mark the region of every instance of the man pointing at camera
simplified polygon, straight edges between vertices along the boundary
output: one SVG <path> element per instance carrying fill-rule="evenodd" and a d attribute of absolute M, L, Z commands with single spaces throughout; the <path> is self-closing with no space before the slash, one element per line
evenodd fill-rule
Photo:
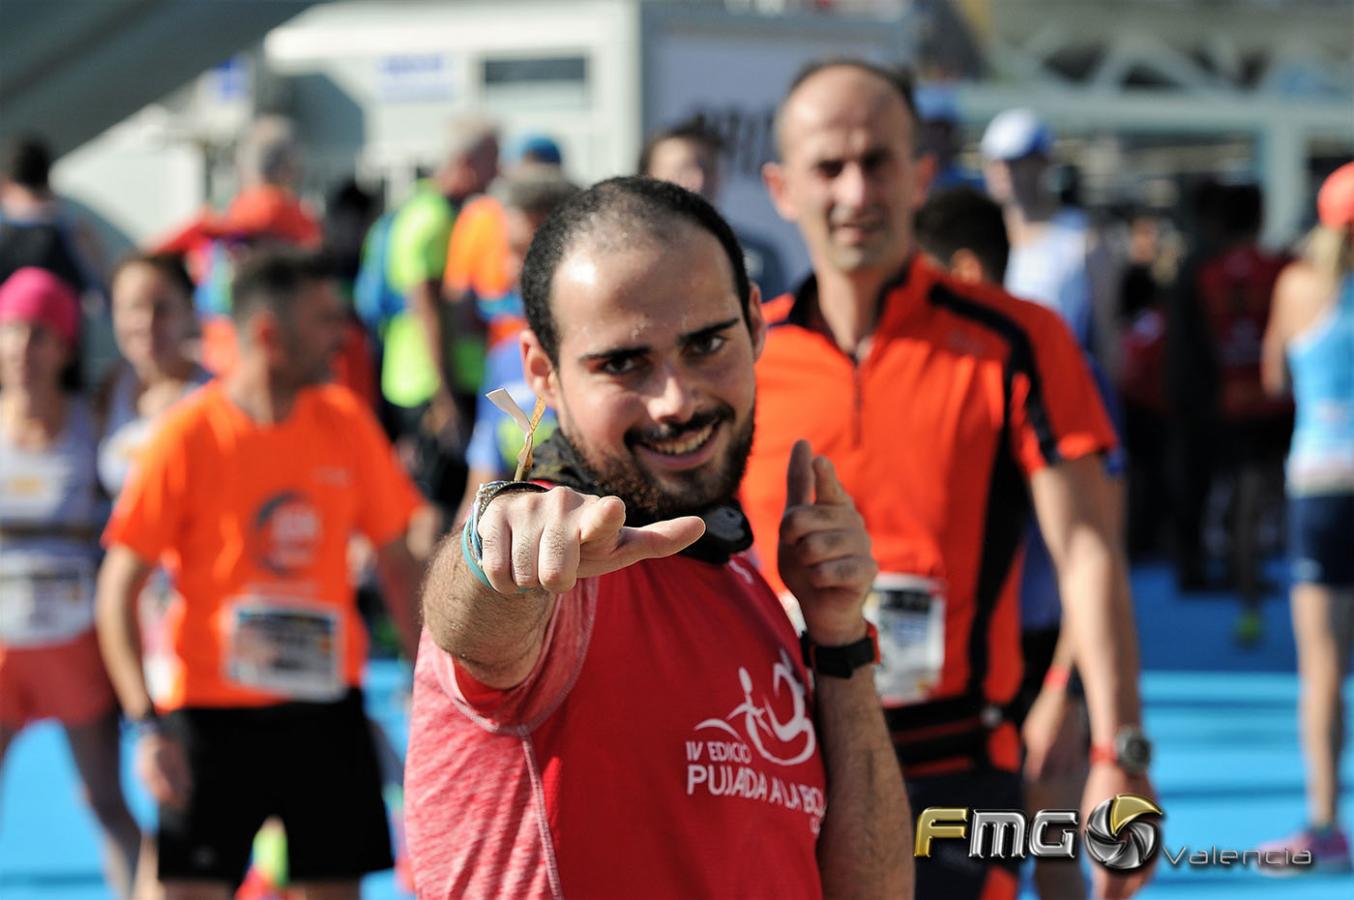
<path fill-rule="evenodd" d="M 911 896 L 910 815 L 871 679 L 876 647 L 861 608 L 875 571 L 868 538 L 830 463 L 800 444 L 789 461 L 779 574 L 801 599 L 807 628 L 801 644 L 766 584 L 743 555 L 752 538 L 735 496 L 752 442 L 755 361 L 766 330 L 732 230 L 706 202 L 680 188 L 644 178 L 606 181 L 568 201 L 540 228 L 525 263 L 521 287 L 531 329 L 522 338 L 527 379 L 558 413 L 560 430 L 537 451 L 530 483 L 501 481 L 481 488 L 466 528 L 441 547 L 424 590 L 425 631 L 418 664 L 408 766 L 408 837 L 420 897 Z"/>

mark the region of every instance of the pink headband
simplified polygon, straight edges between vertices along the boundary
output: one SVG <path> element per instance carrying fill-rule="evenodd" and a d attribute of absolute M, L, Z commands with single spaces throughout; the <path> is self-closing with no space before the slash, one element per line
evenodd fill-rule
<path fill-rule="evenodd" d="M 48 271 L 34 267 L 26 267 L 18 270 L 0 285 L 0 323 L 19 321 L 40 324 L 52 330 L 69 344 L 74 345 L 78 338 L 80 314 L 76 295 L 66 283 Z"/>

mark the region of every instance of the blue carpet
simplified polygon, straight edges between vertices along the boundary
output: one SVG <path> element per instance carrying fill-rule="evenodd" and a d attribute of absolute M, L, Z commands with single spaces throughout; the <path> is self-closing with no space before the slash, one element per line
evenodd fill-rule
<path fill-rule="evenodd" d="M 1243 651 L 1230 640 L 1236 602 L 1226 593 L 1180 595 L 1164 566 L 1136 566 L 1133 581 L 1142 647 L 1147 726 L 1158 747 L 1154 776 L 1166 814 L 1163 844 L 1166 849 L 1248 848 L 1296 829 L 1304 820 L 1303 773 L 1295 719 L 1295 657 L 1286 602 L 1277 594 L 1264 604 L 1265 636 L 1255 648 Z M 80 805 L 73 767 L 58 728 L 45 724 L 28 729 L 13 745 L 0 782 L 0 896 L 9 899 L 93 900 L 104 896 L 93 824 Z M 1155 880 L 1140 897 L 1215 900 L 1250 897 L 1348 900 L 1354 896 L 1354 878 L 1321 875 L 1275 882 L 1250 870 L 1169 866 L 1161 859 Z M 406 734 L 406 711 L 396 704 L 407 675 L 392 663 L 375 663 L 367 696 L 371 711 L 401 748 Z M 392 874 L 368 878 L 363 895 L 374 900 L 399 897 Z M 126 779 L 137 815 L 147 821 L 151 807 L 128 770 Z M 1345 756 L 1344 784 L 1354 786 L 1354 755 Z M 1345 808 L 1354 808 L 1354 789 L 1344 793 Z"/>

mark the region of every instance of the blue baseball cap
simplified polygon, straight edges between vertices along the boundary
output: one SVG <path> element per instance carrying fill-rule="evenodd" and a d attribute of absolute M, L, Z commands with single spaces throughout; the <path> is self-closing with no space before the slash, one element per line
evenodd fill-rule
<path fill-rule="evenodd" d="M 528 158 L 537 162 L 555 165 L 562 165 L 562 153 L 558 144 L 554 139 L 542 133 L 529 133 L 517 140 L 508 156 L 514 162 L 520 162 Z"/>

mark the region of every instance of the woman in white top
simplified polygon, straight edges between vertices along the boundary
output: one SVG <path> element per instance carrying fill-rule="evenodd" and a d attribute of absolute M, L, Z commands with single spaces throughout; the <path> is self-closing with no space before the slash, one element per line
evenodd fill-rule
<path fill-rule="evenodd" d="M 0 286 L 0 761 L 13 738 L 29 723 L 54 718 L 63 726 L 89 802 L 103 832 L 108 883 L 118 895 L 128 895 L 141 837 L 121 790 L 117 706 L 94 633 L 94 575 L 106 505 L 96 479 L 96 431 L 88 402 L 72 390 L 80 317 L 75 293 L 46 270 L 29 267 L 18 270 Z"/>

